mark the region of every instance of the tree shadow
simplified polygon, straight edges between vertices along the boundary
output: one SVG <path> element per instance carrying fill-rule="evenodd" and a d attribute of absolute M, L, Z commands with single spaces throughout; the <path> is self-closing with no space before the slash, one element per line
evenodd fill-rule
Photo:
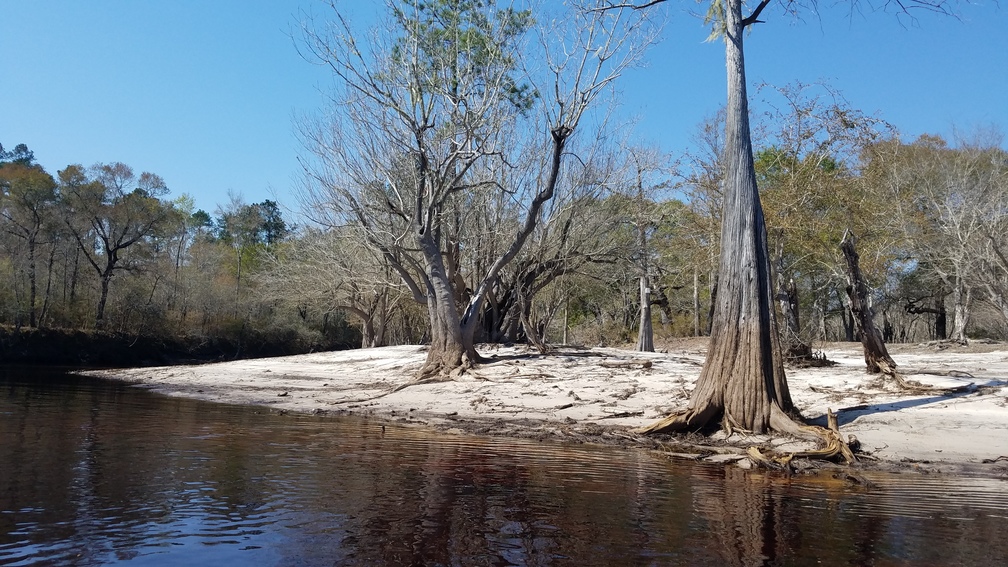
<path fill-rule="evenodd" d="M 865 404 L 838 409 L 836 413 L 839 427 L 848 424 L 859 417 L 874 414 L 893 412 L 974 395 L 981 389 L 998 388 L 1008 385 L 1008 381 L 993 379 L 982 383 L 973 384 L 973 387 L 967 390 L 958 392 L 948 392 L 937 395 L 918 397 L 883 403 L 871 404 Z M 827 416 L 823 414 L 816 417 L 807 419 L 807 423 L 824 427 L 827 423 Z"/>

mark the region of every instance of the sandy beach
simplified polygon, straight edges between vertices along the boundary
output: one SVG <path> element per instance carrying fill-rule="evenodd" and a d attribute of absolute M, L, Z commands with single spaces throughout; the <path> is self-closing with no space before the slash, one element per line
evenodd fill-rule
<path fill-rule="evenodd" d="M 612 348 L 559 347 L 547 356 L 523 346 L 503 347 L 484 345 L 479 352 L 494 359 L 451 381 L 416 384 L 415 375 L 425 358 L 424 346 L 397 346 L 199 365 L 95 371 L 87 374 L 128 381 L 160 393 L 225 403 L 260 405 L 281 412 L 363 416 L 384 423 L 414 424 L 442 431 L 608 443 L 661 449 L 680 457 L 750 466 L 742 449 L 752 445 L 786 451 L 813 448 L 810 443 L 779 437 L 718 433 L 712 436 L 641 437 L 632 431 L 686 405 L 704 359 L 707 344 L 701 340 L 681 340 L 650 354 Z M 976 342 L 967 347 L 947 344 L 895 345 L 889 349 L 906 379 L 940 388 L 966 387 L 963 392 L 908 392 L 880 376 L 866 374 L 859 343 L 828 344 L 821 350 L 833 366 L 788 369 L 788 379 L 794 403 L 806 418 L 816 423 L 830 409 L 838 414 L 841 434 L 856 436 L 862 445 L 857 467 L 984 475 L 1008 477 L 1008 345 Z"/>

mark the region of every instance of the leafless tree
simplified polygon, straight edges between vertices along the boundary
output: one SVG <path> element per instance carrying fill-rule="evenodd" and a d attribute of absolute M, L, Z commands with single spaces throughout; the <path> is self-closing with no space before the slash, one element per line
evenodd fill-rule
<path fill-rule="evenodd" d="M 310 56 L 331 68 L 337 83 L 331 116 L 304 123 L 301 134 L 312 158 L 304 160 L 309 181 L 302 196 L 315 221 L 331 227 L 350 227 L 388 262 L 416 300 L 428 308 L 431 347 L 421 377 L 449 374 L 480 360 L 473 341 L 488 294 L 540 224 L 546 206 L 555 196 L 566 169 L 582 166 L 570 157 L 581 145 L 599 138 L 598 133 L 577 134 L 583 126 L 594 127 L 590 113 L 626 67 L 635 64 L 655 34 L 644 15 L 634 10 L 604 11 L 573 10 L 541 22 L 530 35 L 532 13 L 492 5 L 457 7 L 448 3 L 389 3 L 390 25 L 363 42 L 336 9 L 329 28 L 310 21 L 303 27 Z M 511 217 L 496 227 L 494 250 L 471 287 L 461 287 L 453 252 L 462 250 L 464 234 L 458 230 L 480 205 L 497 201 Z M 521 169 L 522 155 L 544 156 L 535 170 Z"/>
<path fill-rule="evenodd" d="M 274 248 L 265 255 L 263 269 L 257 277 L 258 288 L 264 297 L 292 305 L 301 310 L 314 309 L 324 314 L 339 312 L 347 313 L 360 322 L 363 348 L 386 345 L 386 329 L 398 305 L 407 298 L 402 289 L 394 283 L 392 269 L 384 259 L 369 248 L 359 246 L 357 239 L 336 230 L 309 229 L 284 245 Z"/>

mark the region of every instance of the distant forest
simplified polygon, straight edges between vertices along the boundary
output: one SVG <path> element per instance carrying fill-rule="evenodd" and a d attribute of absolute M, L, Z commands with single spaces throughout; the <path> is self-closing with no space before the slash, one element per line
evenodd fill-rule
<path fill-rule="evenodd" d="M 93 337 L 125 337 L 125 344 L 134 345 L 138 336 L 161 341 L 146 350 L 164 348 L 175 350 L 177 357 L 225 358 L 343 348 L 359 343 L 359 336 L 338 311 L 319 312 L 264 294 L 259 279 L 277 248 L 296 239 L 276 202 L 246 203 L 236 197 L 212 214 L 195 208 L 193 197 L 185 194 L 172 198 L 163 178 L 151 172 L 136 173 L 128 164 L 112 162 L 90 166 L 70 165 L 52 175 L 37 164 L 33 152 L 23 143 L 8 151 L 0 147 L 0 320 L 10 333 L 30 329 L 49 330 L 41 336 L 57 346 L 86 349 L 106 343 Z M 53 330 L 90 332 L 90 341 L 76 333 L 71 341 Z M 42 348 L 43 355 L 59 355 Z M 111 341 L 110 349 L 122 342 Z"/>
<path fill-rule="evenodd" d="M 291 226 L 277 202 L 246 203 L 236 196 L 211 213 L 196 208 L 191 195 L 172 196 L 162 177 L 117 162 L 69 166 L 52 174 L 41 167 L 26 144 L 0 152 L 0 323 L 9 330 L 58 329 L 220 345 L 211 355 L 230 357 L 429 341 L 428 315 L 383 254 L 368 246 L 353 223 L 316 222 L 329 202 L 317 190 L 297 203 L 306 211 L 305 225 Z M 930 135 L 906 144 L 885 123 L 852 110 L 820 86 L 797 85 L 772 91 L 792 102 L 791 113 L 768 115 L 760 126 L 764 142 L 757 150 L 758 179 L 766 216 L 783 332 L 807 344 L 854 339 L 839 243 L 846 230 L 856 235 L 878 325 L 890 342 L 1008 337 L 1008 156 L 998 135 L 988 132 L 952 142 Z M 640 323 L 643 280 L 657 339 L 705 335 L 716 282 L 720 208 L 719 178 L 720 116 L 712 116 L 697 127 L 696 146 L 683 156 L 668 156 L 655 149 L 619 145 L 608 148 L 595 173 L 608 181 L 587 191 L 573 191 L 548 211 L 518 259 L 499 275 L 482 315 L 478 341 L 613 345 L 633 343 Z M 477 190 L 452 221 L 455 232 L 442 234 L 443 258 L 464 291 L 496 251 L 500 235 L 516 229 L 523 203 L 499 203 Z M 460 311 L 467 298 L 456 297 Z"/>

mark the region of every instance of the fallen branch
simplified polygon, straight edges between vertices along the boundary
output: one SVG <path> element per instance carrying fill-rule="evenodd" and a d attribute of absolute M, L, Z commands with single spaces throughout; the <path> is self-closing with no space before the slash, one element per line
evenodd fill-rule
<path fill-rule="evenodd" d="M 641 416 L 645 413 L 642 411 L 623 411 L 625 412 L 620 412 L 606 415 L 598 419 L 610 419 L 632 417 L 636 417 Z"/>
<path fill-rule="evenodd" d="M 650 369 L 653 364 L 651 360 L 645 360 L 632 360 L 621 362 L 615 362 L 603 361 L 599 362 L 599 365 L 605 368 L 614 369 L 633 369 L 638 366 L 643 369 Z"/>

